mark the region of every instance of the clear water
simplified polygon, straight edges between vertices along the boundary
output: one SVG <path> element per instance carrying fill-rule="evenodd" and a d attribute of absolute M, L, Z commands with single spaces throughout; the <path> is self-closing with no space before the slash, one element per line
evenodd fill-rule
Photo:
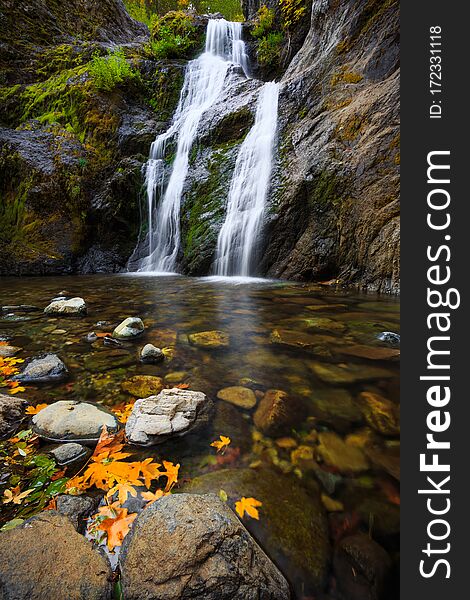
<path fill-rule="evenodd" d="M 0 283 L 0 301 L 1 305 L 32 304 L 42 309 L 61 291 L 85 298 L 89 309 L 88 316 L 79 319 L 48 317 L 39 311 L 0 318 L 0 335 L 9 336 L 14 344 L 23 348 L 20 356 L 27 357 L 46 352 L 56 352 L 70 369 L 70 381 L 27 388 L 23 396 L 32 401 L 49 403 L 61 399 L 80 399 L 112 406 L 129 400 L 130 396 L 122 390 L 121 383 L 135 374 L 153 375 L 188 384 L 189 388 L 202 391 L 215 400 L 216 412 L 212 429 L 160 446 L 135 450 L 136 457 L 153 456 L 181 463 L 181 480 L 194 478 L 211 470 L 246 466 L 256 463 L 260 479 L 274 468 L 280 475 L 293 468 L 292 449 L 280 448 L 275 438 L 262 437 L 269 452 L 260 454 L 259 445 L 254 440 L 253 410 L 244 410 L 217 399 L 217 392 L 222 388 L 239 384 L 252 385 L 261 393 L 270 388 L 286 391 L 292 403 L 293 424 L 289 436 L 298 445 L 313 445 L 311 431 L 336 431 L 342 438 L 361 431 L 366 424 L 363 418 L 353 423 L 333 413 L 327 418 L 319 417 L 314 408 L 314 400 L 319 392 L 331 392 L 331 408 L 344 391 L 355 401 L 362 390 L 375 390 L 395 403 L 399 403 L 399 366 L 397 360 L 371 360 L 343 353 L 350 347 L 358 344 L 372 349 L 385 347 L 375 336 L 382 331 L 399 331 L 399 303 L 394 299 L 334 290 L 325 286 L 241 278 L 212 278 L 192 279 L 180 276 L 155 277 L 126 275 L 31 278 L 3 278 Z M 368 471 L 358 474 L 341 473 L 320 463 L 319 468 L 324 477 L 340 477 L 340 483 L 330 496 L 344 504 L 344 512 L 328 514 L 332 540 L 349 528 L 369 531 L 393 554 L 398 551 L 396 523 L 398 517 L 396 469 L 399 447 L 399 438 L 374 433 L 375 458 Z M 110 331 L 126 316 L 141 316 L 146 326 L 145 334 L 119 351 L 105 346 L 102 341 L 89 344 L 85 338 L 90 331 Z M 230 346 L 209 351 L 188 343 L 188 334 L 218 329 L 230 335 Z M 342 385 L 318 376 L 312 366 L 355 365 L 362 375 L 355 381 Z M 138 359 L 139 349 L 147 342 L 173 349 L 173 358 L 158 365 L 142 365 Z M 212 464 L 214 450 L 208 445 L 221 434 L 229 435 L 238 453 L 229 453 L 220 464 Z M 319 347 L 312 348 L 272 343 L 273 330 L 290 330 L 293 340 L 304 341 L 304 335 L 313 336 Z M 289 473 L 309 495 L 318 482 L 317 474 L 306 469 L 301 479 L 293 472 Z M 296 583 L 297 598 L 308 597 L 308 578 Z M 257 536 L 261 544 L 269 532 L 270 523 L 263 515 L 258 526 L 266 528 Z M 280 565 L 287 576 L 295 580 L 295 565 L 287 560 Z"/>

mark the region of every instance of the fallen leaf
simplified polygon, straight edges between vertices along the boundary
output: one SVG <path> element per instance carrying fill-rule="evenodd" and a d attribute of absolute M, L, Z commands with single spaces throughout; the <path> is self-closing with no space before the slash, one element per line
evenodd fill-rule
<path fill-rule="evenodd" d="M 158 489 L 155 493 L 149 492 L 151 491 L 144 492 L 143 491 L 141 495 L 143 499 L 147 501 L 147 503 L 146 507 L 151 505 L 152 504 L 157 500 L 166 495 L 162 490 Z"/>
<path fill-rule="evenodd" d="M 128 514 L 128 510 L 125 508 L 120 508 L 118 512 L 117 516 L 113 518 L 106 518 L 98 527 L 98 529 L 105 531 L 107 535 L 107 545 L 109 550 L 112 551 L 117 546 L 121 546 L 124 539 L 130 529 L 130 527 L 137 515 L 137 513 Z"/>
<path fill-rule="evenodd" d="M 221 435 L 219 436 L 220 440 L 216 440 L 211 443 L 210 446 L 217 448 L 217 452 L 221 452 L 231 443 L 231 439 L 228 437 Z"/>
<path fill-rule="evenodd" d="M 187 383 L 181 383 L 173 385 L 173 388 L 183 389 L 187 389 L 189 388 L 189 384 Z"/>
<path fill-rule="evenodd" d="M 35 415 L 48 406 L 48 404 L 44 403 L 42 404 L 38 404 L 35 406 L 28 406 L 25 411 L 26 414 L 31 415 Z"/>
<path fill-rule="evenodd" d="M 118 483 L 108 491 L 107 495 L 108 499 L 112 497 L 114 493 L 118 492 L 118 501 L 121 505 L 125 503 L 129 494 L 133 497 L 137 497 L 137 491 L 134 486 L 130 485 L 127 483 Z"/>
<path fill-rule="evenodd" d="M 24 492 L 20 492 L 19 486 L 17 486 L 11 489 L 6 489 L 4 492 L 4 496 L 3 503 L 6 504 L 11 502 L 14 504 L 21 504 L 24 499 L 35 490 L 33 489 L 29 489 Z"/>
<path fill-rule="evenodd" d="M 259 513 L 256 507 L 261 507 L 263 503 L 251 497 L 247 498 L 243 497 L 235 503 L 235 508 L 238 515 L 243 518 L 245 512 L 251 517 L 259 521 Z"/>
<path fill-rule="evenodd" d="M 163 473 L 159 471 L 160 463 L 153 463 L 153 458 L 148 458 L 139 463 L 139 467 L 141 475 L 140 476 L 144 478 L 145 485 L 148 489 L 150 487 L 152 480 L 158 479 Z"/>
<path fill-rule="evenodd" d="M 175 465 L 168 461 L 163 461 L 163 466 L 166 470 L 161 472 L 161 476 L 167 476 L 167 483 L 165 487 L 165 492 L 169 492 L 173 486 L 178 480 L 178 474 L 180 466 L 179 464 Z"/>

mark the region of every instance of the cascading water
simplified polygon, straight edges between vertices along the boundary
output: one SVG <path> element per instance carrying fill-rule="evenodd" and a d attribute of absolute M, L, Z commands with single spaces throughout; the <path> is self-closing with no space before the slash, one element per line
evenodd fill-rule
<path fill-rule="evenodd" d="M 241 38 L 242 29 L 240 23 L 229 22 L 224 19 L 209 20 L 207 31 L 205 50 L 200 57 L 188 63 L 180 99 L 170 127 L 166 132 L 158 136 L 152 144 L 149 159 L 146 165 L 146 184 L 148 203 L 148 256 L 140 261 L 139 271 L 172 272 L 175 268 L 180 242 L 180 206 L 184 183 L 188 173 L 190 151 L 196 137 L 198 126 L 204 113 L 213 105 L 222 93 L 229 68 L 233 65 L 240 66 L 248 76 L 248 62 L 244 43 Z M 165 152 L 168 141 L 176 140 L 176 150 L 169 179 L 165 189 Z"/>
<path fill-rule="evenodd" d="M 215 274 L 224 276 L 233 275 L 248 276 L 252 274 L 256 247 L 262 226 L 270 180 L 277 123 L 279 84 L 269 81 L 260 90 L 254 124 L 244 141 L 239 151 L 230 187 L 227 205 L 226 219 L 219 233 L 214 268 Z"/>

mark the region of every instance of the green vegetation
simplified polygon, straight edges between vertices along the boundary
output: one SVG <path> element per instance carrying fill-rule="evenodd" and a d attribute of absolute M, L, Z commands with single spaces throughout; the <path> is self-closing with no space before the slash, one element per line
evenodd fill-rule
<path fill-rule="evenodd" d="M 110 91 L 119 85 L 124 83 L 128 83 L 140 77 L 139 72 L 133 69 L 126 59 L 124 52 L 121 47 L 114 50 L 108 50 L 107 56 L 101 56 L 96 51 L 88 67 L 88 71 L 97 90 L 106 91 Z"/>
<path fill-rule="evenodd" d="M 152 19 L 151 32 L 151 38 L 147 47 L 147 53 L 154 58 L 161 59 L 191 58 L 202 46 L 203 40 L 203 33 L 196 27 L 194 17 L 182 11 L 172 11 L 160 17 L 155 17 Z"/>
<path fill-rule="evenodd" d="M 270 9 L 265 5 L 262 5 L 258 11 L 254 26 L 252 31 L 252 35 L 256 38 L 260 39 L 267 35 L 272 29 L 274 25 L 275 19 L 275 14 L 274 10 Z"/>
<path fill-rule="evenodd" d="M 257 56 L 259 64 L 264 67 L 274 67 L 279 65 L 281 57 L 284 39 L 284 36 L 282 32 L 271 32 L 260 40 L 258 44 Z"/>
<path fill-rule="evenodd" d="M 156 15 L 163 15 L 171 11 L 183 9 L 187 9 L 190 4 L 194 7 L 199 14 L 220 13 L 227 19 L 231 21 L 243 21 L 243 14 L 240 0 L 196 0 L 190 3 L 190 0 L 123 0 L 129 14 L 135 19 L 144 23 L 150 27 L 155 14 Z"/>

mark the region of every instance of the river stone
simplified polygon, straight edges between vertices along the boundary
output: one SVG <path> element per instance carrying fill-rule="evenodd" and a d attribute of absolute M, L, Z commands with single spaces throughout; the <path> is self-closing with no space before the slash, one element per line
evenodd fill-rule
<path fill-rule="evenodd" d="M 87 311 L 87 307 L 85 302 L 81 297 L 76 297 L 68 300 L 62 299 L 53 301 L 44 309 L 44 313 L 51 315 L 62 315 L 81 316 L 86 315 Z"/>
<path fill-rule="evenodd" d="M 327 423 L 338 425 L 343 429 L 348 427 L 351 423 L 359 423 L 362 419 L 362 413 L 360 408 L 355 402 L 350 392 L 341 388 L 325 388 L 323 389 L 315 389 L 312 393 L 312 411 L 314 416 Z"/>
<path fill-rule="evenodd" d="M 392 346 L 397 347 L 400 345 L 400 335 L 396 333 L 388 331 L 383 331 L 385 332 L 381 332 L 377 335 L 377 339 Z"/>
<path fill-rule="evenodd" d="M 254 469 L 244 468 L 218 470 L 193 479 L 182 488 L 183 492 L 200 494 L 209 493 L 218 494 L 221 489 L 227 493 L 230 507 L 242 497 L 253 497 L 262 502 L 259 520 L 244 518 L 243 523 L 276 564 L 285 565 L 291 583 L 299 597 L 313 595 L 323 589 L 327 574 L 327 568 L 330 552 L 328 528 L 325 511 L 320 498 L 319 488 L 313 481 L 308 494 L 295 477 L 282 474 L 272 469 L 264 468 L 261 472 Z"/>
<path fill-rule="evenodd" d="M 17 375 L 12 378 L 23 383 L 47 383 L 53 381 L 60 381 L 65 380 L 68 376 L 68 371 L 66 366 L 56 354 L 47 354 L 34 358 L 26 363 L 22 371 Z"/>
<path fill-rule="evenodd" d="M 162 378 L 154 376 L 140 375 L 136 375 L 121 383 L 121 388 L 129 394 L 138 398 L 146 398 L 160 393 L 165 386 Z"/>
<path fill-rule="evenodd" d="M 379 600 L 383 598 L 392 564 L 389 554 L 380 545 L 364 533 L 358 533 L 343 538 L 339 543 L 335 551 L 333 563 L 336 582 L 341 593 L 349 600 Z"/>
<path fill-rule="evenodd" d="M 334 384 L 338 385 L 347 384 L 375 379 L 391 378 L 395 376 L 393 372 L 376 366 L 367 366 L 363 364 L 335 364 L 315 362 L 309 365 L 313 372 L 323 381 L 330 384 Z"/>
<path fill-rule="evenodd" d="M 318 336 L 303 332 L 299 332 L 294 330 L 284 329 L 276 329 L 271 332 L 270 339 L 271 343 L 284 346 L 304 349 L 323 356 L 330 356 L 331 352 L 326 345 L 322 342 Z"/>
<path fill-rule="evenodd" d="M 224 388 L 218 391 L 217 398 L 246 409 L 251 409 L 256 405 L 257 401 L 255 393 L 249 388 L 238 386 L 232 386 L 230 387 Z"/>
<path fill-rule="evenodd" d="M 74 496 L 66 494 L 63 494 L 56 497 L 56 502 L 57 512 L 69 518 L 77 531 L 84 533 L 86 528 L 86 522 L 88 517 L 95 513 L 101 500 L 100 496 L 92 497 L 83 494 L 78 496 Z"/>
<path fill-rule="evenodd" d="M 189 334 L 188 338 L 190 343 L 195 346 L 207 349 L 211 349 L 229 346 L 230 340 L 228 334 L 222 331 L 215 330 L 211 331 L 207 331 Z"/>
<path fill-rule="evenodd" d="M 96 404 L 85 402 L 67 400 L 54 402 L 32 417 L 33 429 L 39 436 L 47 440 L 56 442 L 67 441 L 90 443 L 98 441 L 104 424 L 110 433 L 118 430 L 119 423 L 114 414 L 103 407 Z"/>
<path fill-rule="evenodd" d="M 287 433 L 298 416 L 287 393 L 281 390 L 270 389 L 266 391 L 258 406 L 254 415 L 254 422 L 256 427 L 264 433 L 270 436 L 278 436 Z"/>
<path fill-rule="evenodd" d="M 21 348 L 19 347 L 7 345 L 0 345 L 0 357 L 3 358 L 10 358 L 14 356 L 19 352 L 21 351 Z"/>
<path fill-rule="evenodd" d="M 164 360 L 164 354 L 161 349 L 149 343 L 144 346 L 141 351 L 140 356 L 141 361 L 147 363 L 156 363 L 160 362 Z"/>
<path fill-rule="evenodd" d="M 112 596 L 112 573 L 107 560 L 101 554 L 94 550 L 92 544 L 76 531 L 68 518 L 53 511 L 43 512 L 13 529 L 0 534 L 0 592 L 2 600 L 110 600 Z"/>
<path fill-rule="evenodd" d="M 354 473 L 367 470 L 369 466 L 366 457 L 360 448 L 346 444 L 339 435 L 333 432 L 321 432 L 319 435 L 319 444 L 317 451 L 323 460 L 328 466 L 333 467 L 344 473 Z"/>
<path fill-rule="evenodd" d="M 358 345 L 346 346 L 340 346 L 338 349 L 339 353 L 371 360 L 388 360 L 400 357 L 400 350 L 393 348 L 380 347 L 357 344 Z"/>
<path fill-rule="evenodd" d="M 166 496 L 143 511 L 134 522 L 133 527 L 125 539 L 119 561 L 121 567 L 123 596 L 128 600 L 139 600 L 147 598 L 154 600 L 178 600 L 187 598 L 205 600 L 287 600 L 291 597 L 288 584 L 277 568 L 256 543 L 231 509 L 214 494 L 202 495 L 179 494 Z M 145 575 L 141 572 L 145 564 Z"/>
<path fill-rule="evenodd" d="M 64 466 L 83 460 L 90 454 L 90 450 L 84 446 L 74 442 L 62 444 L 51 450 L 50 453 L 56 462 L 58 466 Z"/>
<path fill-rule="evenodd" d="M 212 439 L 217 439 L 222 431 L 225 436 L 231 437 L 231 447 L 238 448 L 243 452 L 247 452 L 251 451 L 252 442 L 251 427 L 251 419 L 246 419 L 246 414 L 239 410 L 234 406 L 225 402 L 216 402 L 214 417 L 211 425 Z"/>
<path fill-rule="evenodd" d="M 143 322 L 140 318 L 136 317 L 128 317 L 114 329 L 113 334 L 112 334 L 114 338 L 122 339 L 135 337 L 143 333 L 145 328 Z"/>
<path fill-rule="evenodd" d="M 400 431 L 399 418 L 399 409 L 397 405 L 388 399 L 376 393 L 366 391 L 359 394 L 359 399 L 361 403 L 365 419 L 372 428 L 383 435 L 398 435 Z"/>
<path fill-rule="evenodd" d="M 126 425 L 126 436 L 131 443 L 146 445 L 151 445 L 160 443 L 171 437 L 184 435 L 196 427 L 207 423 L 212 403 L 204 393 L 200 392 L 176 388 L 162 390 L 158 395 L 136 401 Z"/>
<path fill-rule="evenodd" d="M 0 393 L 0 436 L 5 436 L 25 417 L 25 409 L 28 405 L 27 401 L 18 397 Z"/>

